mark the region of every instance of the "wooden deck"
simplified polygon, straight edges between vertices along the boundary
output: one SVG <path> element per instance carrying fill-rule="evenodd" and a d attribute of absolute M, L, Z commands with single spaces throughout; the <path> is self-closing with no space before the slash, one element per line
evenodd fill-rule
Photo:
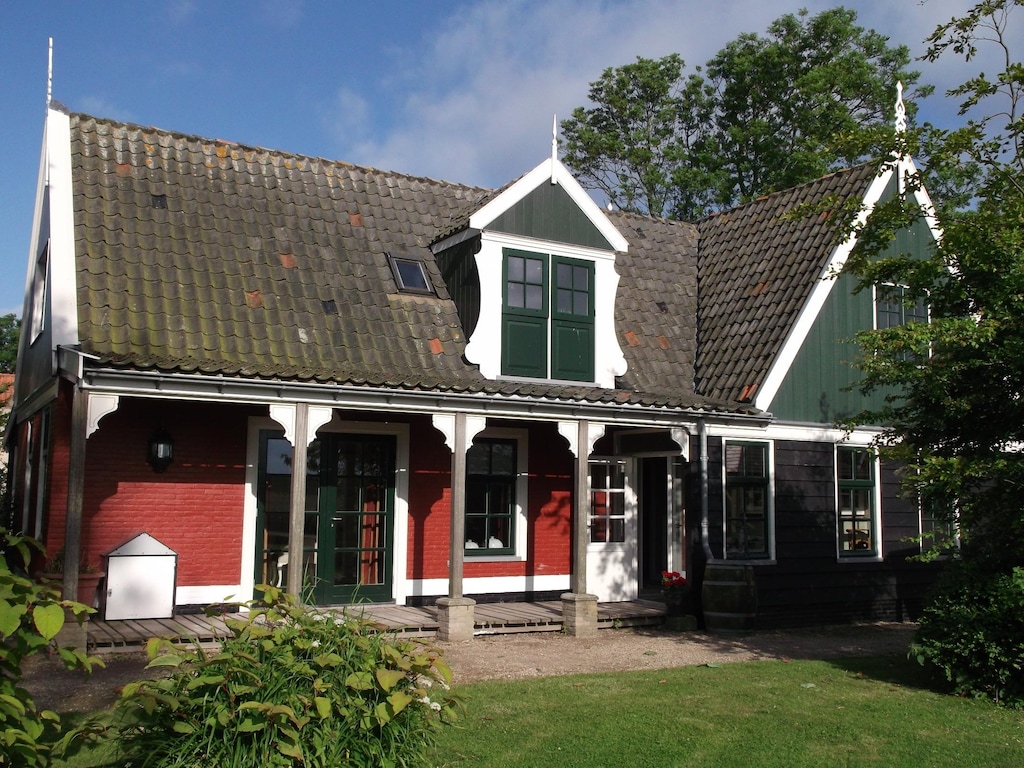
<path fill-rule="evenodd" d="M 229 633 L 221 617 L 184 614 L 164 619 L 106 621 L 95 619 L 88 623 L 88 644 L 90 652 L 99 654 L 141 651 L 150 637 L 163 637 L 179 643 L 197 643 L 207 646 L 215 644 Z M 475 635 L 527 632 L 560 631 L 562 627 L 561 603 L 557 601 L 531 603 L 480 603 L 475 606 Z M 436 606 L 419 607 L 374 604 L 350 606 L 340 609 L 351 615 L 372 619 L 397 634 L 421 637 L 435 637 L 438 627 Z M 639 626 L 657 626 L 663 623 L 666 605 L 656 601 L 639 600 L 626 602 L 598 603 L 598 624 L 600 629 Z"/>

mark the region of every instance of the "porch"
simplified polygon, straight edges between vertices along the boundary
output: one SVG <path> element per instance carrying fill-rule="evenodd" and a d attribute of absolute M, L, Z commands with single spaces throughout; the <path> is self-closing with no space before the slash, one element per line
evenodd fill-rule
<path fill-rule="evenodd" d="M 104 621 L 95 618 L 87 624 L 88 651 L 97 654 L 128 653 L 142 650 L 150 637 L 164 637 L 183 643 L 214 644 L 229 633 L 221 617 L 209 617 L 199 614 L 183 614 L 167 619 Z M 562 603 L 558 601 L 539 602 L 478 603 L 474 611 L 474 635 L 561 631 L 563 623 Z M 438 610 L 436 606 L 415 607 L 380 604 L 368 604 L 339 609 L 377 622 L 388 630 L 404 636 L 434 637 L 438 629 Z M 667 607 L 661 602 L 645 600 L 598 603 L 598 628 L 603 629 L 662 625 Z"/>

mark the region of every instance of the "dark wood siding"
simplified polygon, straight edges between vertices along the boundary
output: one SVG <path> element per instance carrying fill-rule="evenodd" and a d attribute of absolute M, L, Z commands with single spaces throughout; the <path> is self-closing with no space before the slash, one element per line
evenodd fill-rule
<path fill-rule="evenodd" d="M 775 562 L 752 564 L 758 589 L 757 627 L 765 628 L 876 620 L 904 620 L 916 618 L 925 595 L 940 566 L 908 560 L 908 555 L 917 554 L 918 546 L 905 540 L 917 533 L 917 509 L 912 500 L 897 498 L 898 478 L 892 465 L 884 466 L 881 473 L 881 525 L 883 545 L 883 560 L 840 561 L 837 555 L 834 444 L 821 442 L 780 440 L 774 442 L 775 534 Z M 722 440 L 709 438 L 709 529 L 712 552 L 717 558 L 722 553 Z M 699 510 L 699 492 L 688 494 L 688 509 Z M 698 468 L 694 468 L 694 487 L 699 481 Z M 696 444 L 693 455 L 699 456 Z"/>
<path fill-rule="evenodd" d="M 445 282 L 448 291 L 456 306 L 466 339 L 473 335 L 480 311 L 480 284 L 474 256 L 479 249 L 479 239 L 475 238 L 447 250 L 438 255 L 436 259 L 441 275 Z"/>

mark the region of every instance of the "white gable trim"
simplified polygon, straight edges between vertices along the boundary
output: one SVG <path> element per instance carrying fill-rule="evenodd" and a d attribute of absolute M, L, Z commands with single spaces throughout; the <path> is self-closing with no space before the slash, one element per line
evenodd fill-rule
<path fill-rule="evenodd" d="M 764 381 L 755 395 L 754 406 L 762 410 L 771 411 L 771 405 L 820 313 L 857 241 L 856 236 L 852 234 L 837 247 L 820 275 L 806 303 L 801 309 L 793 326 L 779 353 L 772 362 Z M 883 193 L 895 174 L 899 174 L 901 188 L 905 178 L 918 175 L 918 171 L 911 157 L 906 157 L 885 166 L 868 187 L 855 222 L 855 227 L 861 227 L 877 205 Z M 913 195 L 922 210 L 930 230 L 937 242 L 941 239 L 941 233 L 932 203 L 925 189 L 920 186 Z"/>
<path fill-rule="evenodd" d="M 522 200 L 543 183 L 560 184 L 609 243 L 614 251 L 627 253 L 628 243 L 614 226 L 601 209 L 580 185 L 567 168 L 560 161 L 553 157 L 544 161 L 474 213 L 469 220 L 469 229 L 478 231 L 486 229 L 492 222 Z"/>
<path fill-rule="evenodd" d="M 50 252 L 49 256 L 50 276 L 48 299 L 52 333 L 51 342 L 54 350 L 62 346 L 74 346 L 79 344 L 77 303 L 72 171 L 70 117 L 50 108 L 47 117 L 46 138 L 47 170 L 49 187 L 50 237 Z"/>

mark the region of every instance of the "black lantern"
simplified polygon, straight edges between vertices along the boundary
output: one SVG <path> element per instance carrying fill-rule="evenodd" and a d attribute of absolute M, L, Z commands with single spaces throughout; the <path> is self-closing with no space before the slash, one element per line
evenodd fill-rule
<path fill-rule="evenodd" d="M 173 460 L 173 451 L 174 443 L 168 432 L 162 427 L 149 439 L 147 460 L 153 468 L 155 472 L 160 473 L 164 472 Z"/>

